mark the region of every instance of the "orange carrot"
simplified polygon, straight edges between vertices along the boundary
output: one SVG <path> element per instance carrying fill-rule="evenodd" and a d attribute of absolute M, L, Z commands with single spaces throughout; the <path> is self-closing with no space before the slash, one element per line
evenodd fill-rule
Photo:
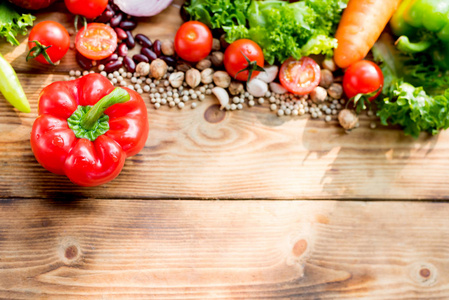
<path fill-rule="evenodd" d="M 364 58 L 377 40 L 398 6 L 401 0 L 350 0 L 347 7 L 344 11 L 336 33 L 336 37 L 338 41 L 338 46 L 334 52 L 334 59 L 337 65 L 342 68 L 346 68 L 353 63 Z"/>

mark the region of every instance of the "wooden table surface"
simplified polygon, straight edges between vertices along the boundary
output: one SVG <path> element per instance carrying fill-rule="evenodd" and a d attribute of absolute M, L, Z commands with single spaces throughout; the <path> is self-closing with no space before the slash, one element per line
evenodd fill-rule
<path fill-rule="evenodd" d="M 449 195 L 449 131 L 432 137 L 424 133 L 415 141 L 396 128 L 380 127 L 370 130 L 369 125 L 374 119 L 362 116 L 359 129 L 347 135 L 335 121 L 328 123 L 303 117 L 277 117 L 264 105 L 233 112 L 220 112 L 211 96 L 194 109 L 154 109 L 146 95 L 150 126 L 149 139 L 141 153 L 128 159 L 119 177 L 100 187 L 84 188 L 73 185 L 67 178 L 50 173 L 38 164 L 31 150 L 29 140 L 32 124 L 37 115 L 37 101 L 40 90 L 52 82 L 66 79 L 69 70 L 78 69 L 71 49 L 59 66 L 49 67 L 33 62 L 25 63 L 27 36 L 22 36 L 18 48 L 0 41 L 0 51 L 16 70 L 31 104 L 31 114 L 18 113 L 0 96 L 0 298 L 5 299 L 293 299 L 449 299 L 449 204 L 445 202 Z M 143 32 L 152 38 L 172 38 L 180 24 L 179 7 L 182 1 L 178 0 L 161 15 L 141 21 L 135 33 Z M 73 19 L 60 2 L 38 14 L 36 22 L 50 19 L 58 21 L 71 28 Z"/>

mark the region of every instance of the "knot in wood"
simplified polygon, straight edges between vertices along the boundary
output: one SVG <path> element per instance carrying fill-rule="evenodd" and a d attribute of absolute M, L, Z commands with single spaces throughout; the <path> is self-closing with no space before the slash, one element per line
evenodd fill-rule
<path fill-rule="evenodd" d="M 70 245 L 72 246 L 67 247 L 65 251 L 65 257 L 70 260 L 75 258 L 78 254 L 78 248 L 74 245 Z"/>
<path fill-rule="evenodd" d="M 437 269 L 434 265 L 430 263 L 425 262 L 423 263 L 416 263 L 410 266 L 410 276 L 415 283 L 417 283 L 422 286 L 430 286 L 434 285 L 437 281 L 438 274 Z"/>
<path fill-rule="evenodd" d="M 81 248 L 80 248 L 78 240 L 72 237 L 64 237 L 59 244 L 58 251 L 59 256 L 62 261 L 66 264 L 71 264 L 75 263 L 80 260 L 81 254 Z"/>
<path fill-rule="evenodd" d="M 204 116 L 205 120 L 210 123 L 218 123 L 222 121 L 225 118 L 226 112 L 222 110 L 220 110 L 220 106 L 216 104 L 209 106 L 207 110 L 205 111 Z"/>

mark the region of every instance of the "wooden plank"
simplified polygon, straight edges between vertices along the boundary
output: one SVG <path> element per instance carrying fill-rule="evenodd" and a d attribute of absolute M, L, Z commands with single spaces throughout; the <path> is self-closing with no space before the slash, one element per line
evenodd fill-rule
<path fill-rule="evenodd" d="M 31 298 L 60 299 L 108 298 L 157 299 L 377 299 L 449 299 L 449 256 L 447 240 L 449 236 L 448 203 L 357 202 L 335 201 L 193 201 L 77 200 L 62 202 L 25 199 L 19 200 L 0 200 L 0 298 L 15 299 Z"/>
<path fill-rule="evenodd" d="M 128 160 L 122 173 L 115 181 L 101 187 L 87 189 L 74 186 L 66 178 L 54 175 L 41 168 L 34 158 L 29 143 L 29 136 L 32 124 L 36 116 L 38 96 L 42 88 L 53 81 L 65 79 L 69 70 L 76 68 L 73 51 L 69 52 L 58 67 L 43 66 L 35 62 L 25 63 L 25 36 L 21 45 L 16 48 L 0 42 L 0 50 L 16 69 L 31 103 L 32 113 L 28 114 L 17 113 L 0 95 L 0 197 L 62 197 L 69 193 L 84 197 L 107 198 L 164 198 L 313 199 L 446 199 L 449 194 L 449 132 L 444 132 L 434 138 L 423 134 L 419 140 L 405 137 L 401 131 L 390 128 L 369 129 L 370 118 L 363 116 L 361 122 L 361 127 L 349 135 L 345 134 L 334 119 L 331 123 L 299 117 L 293 118 L 287 117 L 279 118 L 270 112 L 267 104 L 234 112 L 218 112 L 215 99 L 210 97 L 195 110 L 187 109 L 181 110 L 164 107 L 159 110 L 154 110 L 147 95 L 143 96 L 149 107 L 150 133 L 146 146 L 140 154 Z M 178 9 L 182 1 L 176 2 L 162 14 L 150 19 L 143 19 L 135 32 L 143 32 L 154 38 L 171 38 L 181 22 Z M 38 14 L 38 21 L 49 19 L 58 20 L 70 29 L 73 17 L 68 15 L 61 1 L 57 5 Z"/>

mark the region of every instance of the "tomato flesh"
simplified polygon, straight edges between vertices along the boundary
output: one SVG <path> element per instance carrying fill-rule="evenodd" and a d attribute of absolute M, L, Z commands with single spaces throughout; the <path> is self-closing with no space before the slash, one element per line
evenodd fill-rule
<path fill-rule="evenodd" d="M 187 61 L 192 62 L 197 62 L 207 57 L 212 50 L 213 38 L 212 34 L 209 28 L 204 24 L 200 22 L 196 21 L 190 21 L 183 24 L 178 30 L 176 34 L 174 42 L 174 46 L 175 50 L 179 57 Z"/>
<path fill-rule="evenodd" d="M 378 90 L 378 92 L 373 96 L 369 98 L 370 101 L 376 98 L 381 92 L 383 85 L 384 78 L 381 70 L 378 65 L 371 61 L 366 60 L 362 60 L 355 63 L 348 67 L 344 75 L 343 80 L 343 88 L 345 93 L 348 98 L 352 98 L 358 94 L 365 94 L 372 93 Z"/>
<path fill-rule="evenodd" d="M 227 72 L 235 79 L 241 81 L 248 81 L 249 71 L 246 70 L 240 73 L 238 72 L 248 67 L 248 63 L 244 56 L 246 56 L 251 62 L 256 61 L 257 65 L 264 68 L 264 57 L 263 52 L 259 45 L 251 40 L 245 39 L 237 40 L 230 45 L 229 45 L 224 54 L 224 65 Z M 259 71 L 253 71 L 251 77 L 253 78 L 259 74 Z"/>
<path fill-rule="evenodd" d="M 115 32 L 112 28 L 107 25 L 99 23 L 91 23 L 87 25 L 87 29 L 82 28 L 78 33 L 76 39 L 76 49 L 84 56 L 90 59 L 95 60 L 99 60 L 103 59 L 107 57 L 113 53 L 117 47 L 117 36 Z"/>
<path fill-rule="evenodd" d="M 294 94 L 303 95 L 310 93 L 320 82 L 320 68 L 318 64 L 312 59 L 308 57 L 302 57 L 299 61 L 292 58 L 290 58 L 283 63 L 280 70 L 279 77 L 281 84 L 290 92 Z"/>

